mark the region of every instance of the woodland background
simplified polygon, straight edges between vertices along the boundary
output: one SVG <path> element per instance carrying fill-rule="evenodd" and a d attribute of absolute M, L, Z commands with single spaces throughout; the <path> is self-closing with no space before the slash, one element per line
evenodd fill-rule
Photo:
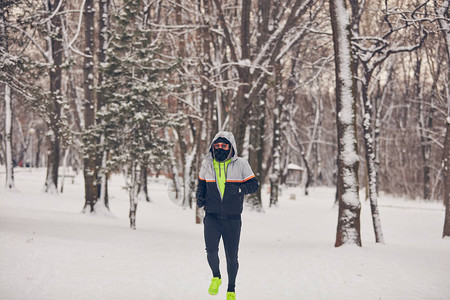
<path fill-rule="evenodd" d="M 108 173 L 125 172 L 129 178 L 128 185 L 132 206 L 136 199 L 151 199 L 145 180 L 149 174 L 163 174 L 173 179 L 174 190 L 185 206 L 196 207 L 193 195 L 202 158 L 213 136 L 220 130 L 232 131 L 236 137 L 239 155 L 248 158 L 260 182 L 271 184 L 271 205 L 276 205 L 278 186 L 285 183 L 289 163 L 299 164 L 304 170 L 301 183 L 307 194 L 310 186 L 337 185 L 337 151 L 335 61 L 329 2 L 322 0 L 239 0 L 211 1 L 151 0 L 131 1 L 109 0 L 42 0 L 5 0 L 0 5 L 0 88 L 2 121 L 0 125 L 1 139 L 0 163 L 6 165 L 6 186 L 14 187 L 12 167 L 7 163 L 25 167 L 47 167 L 47 177 L 41 180 L 46 192 L 62 191 L 60 166 L 71 166 L 75 172 L 85 172 L 85 212 L 108 209 Z M 347 4 L 352 34 L 353 76 L 356 87 L 356 129 L 360 160 L 359 171 L 360 188 L 397 195 L 430 201 L 444 201 L 445 188 L 444 169 L 445 136 L 450 122 L 449 1 L 349 0 Z M 259 211 L 263 210 L 260 193 L 247 199 L 248 205 Z M 374 176 L 368 176 L 369 162 L 373 162 Z"/>

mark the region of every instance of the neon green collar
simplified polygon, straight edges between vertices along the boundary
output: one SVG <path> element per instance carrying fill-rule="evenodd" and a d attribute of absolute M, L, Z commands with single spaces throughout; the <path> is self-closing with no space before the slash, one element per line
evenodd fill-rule
<path fill-rule="evenodd" d="M 231 161 L 231 159 L 228 160 L 224 162 L 218 162 L 214 159 L 213 161 L 214 167 L 216 174 L 217 181 L 220 193 L 222 198 L 224 193 L 226 180 L 227 178 L 227 169 L 228 165 Z"/>

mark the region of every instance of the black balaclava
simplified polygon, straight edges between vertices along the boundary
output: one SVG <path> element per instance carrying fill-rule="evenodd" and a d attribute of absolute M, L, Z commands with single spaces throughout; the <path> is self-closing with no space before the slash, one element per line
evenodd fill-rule
<path fill-rule="evenodd" d="M 225 138 L 221 137 L 218 137 L 213 143 L 211 148 L 212 154 L 215 160 L 219 162 L 223 162 L 231 158 L 232 154 L 232 146 L 230 142 Z M 214 149 L 214 144 L 216 144 L 217 143 L 225 143 L 229 145 L 229 150 L 225 150 L 220 148 L 218 149 Z"/>

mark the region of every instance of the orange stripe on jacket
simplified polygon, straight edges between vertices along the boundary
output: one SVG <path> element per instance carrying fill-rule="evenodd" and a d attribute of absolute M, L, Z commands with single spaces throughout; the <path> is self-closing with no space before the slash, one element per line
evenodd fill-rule
<path fill-rule="evenodd" d="M 255 175 L 252 175 L 248 177 L 243 180 L 234 180 L 232 179 L 226 181 L 228 182 L 235 182 L 240 183 L 245 182 L 253 178 L 255 178 Z"/>
<path fill-rule="evenodd" d="M 252 175 L 244 179 L 244 182 L 256 177 L 255 175 Z"/>

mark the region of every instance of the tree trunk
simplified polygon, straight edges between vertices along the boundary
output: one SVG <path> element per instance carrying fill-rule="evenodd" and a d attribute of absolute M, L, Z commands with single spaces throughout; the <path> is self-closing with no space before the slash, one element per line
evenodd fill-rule
<path fill-rule="evenodd" d="M 90 212 L 94 212 L 94 207 L 98 196 L 97 186 L 96 151 L 96 139 L 94 133 L 90 132 L 95 125 L 95 111 L 96 107 L 95 98 L 94 71 L 94 63 L 93 59 L 94 51 L 94 0 L 86 0 L 84 13 L 85 41 L 85 52 L 83 73 L 84 77 L 84 109 L 85 129 L 84 152 L 84 166 L 85 198 L 84 213 L 88 208 Z"/>
<path fill-rule="evenodd" d="M 278 206 L 278 199 L 280 179 L 281 171 L 281 118 L 283 111 L 284 98 L 281 93 L 282 91 L 282 85 L 281 64 L 277 63 L 275 66 L 275 79 L 277 84 L 274 93 L 276 98 L 275 101 L 275 105 L 273 111 L 273 132 L 272 153 L 272 157 L 273 161 L 269 178 L 270 180 L 270 201 L 269 208 L 273 205 Z"/>
<path fill-rule="evenodd" d="M 5 155 L 6 177 L 5 184 L 6 188 L 10 190 L 14 189 L 14 177 L 12 147 L 12 136 L 13 126 L 12 122 L 13 118 L 13 99 L 11 96 L 11 89 L 8 83 L 4 83 L 4 88 L 5 114 Z M 6 8 L 0 11 L 0 38 L 1 36 L 0 44 L 4 49 L 6 53 L 8 50 L 8 44 L 6 22 Z"/>
<path fill-rule="evenodd" d="M 98 85 L 100 88 L 103 84 L 104 78 L 104 73 L 101 67 L 106 61 L 106 52 L 108 48 L 109 13 L 110 0 L 101 0 L 99 4 L 99 26 L 98 37 L 99 41 L 98 62 L 99 66 L 100 66 L 98 74 Z M 97 157 L 96 162 L 96 169 L 98 173 L 98 180 L 100 181 L 97 185 L 98 190 L 97 193 L 98 197 L 97 202 L 102 202 L 101 206 L 107 210 L 109 210 L 108 187 L 108 180 L 107 161 L 109 156 L 107 150 L 103 150 L 102 155 Z M 97 94 L 97 111 L 107 110 L 105 94 L 101 92 Z M 102 132 L 100 139 L 100 149 L 104 148 L 105 140 L 105 132 Z M 102 122 L 101 118 L 99 118 L 98 123 Z"/>
<path fill-rule="evenodd" d="M 143 200 L 141 201 L 151 202 L 151 200 L 148 194 L 148 190 L 147 177 L 148 173 L 146 165 L 141 165 L 139 176 L 138 188 L 137 193 L 138 201 Z"/>
<path fill-rule="evenodd" d="M 183 207 L 188 207 L 192 208 L 192 192 L 194 187 L 193 184 L 193 172 L 195 169 L 195 164 L 194 160 L 197 150 L 197 145 L 194 145 L 194 146 L 190 153 L 185 153 L 184 177 L 184 190 Z"/>
<path fill-rule="evenodd" d="M 379 213 L 377 200 L 378 186 L 378 174 L 377 176 L 375 145 L 379 142 L 375 139 L 378 135 L 373 135 L 372 123 L 373 111 L 371 98 L 369 99 L 368 91 L 369 83 L 372 77 L 373 69 L 368 67 L 367 62 L 363 64 L 364 70 L 364 77 L 359 85 L 362 98 L 363 118 L 363 138 L 364 142 L 368 184 L 367 193 L 370 200 L 373 224 L 376 242 L 384 243 L 384 239 L 381 227 L 381 223 Z M 360 3 L 356 0 L 351 0 L 351 22 L 353 33 L 359 37 L 361 12 L 363 11 L 363 7 L 360 7 Z M 358 76 L 358 69 L 357 62 L 354 62 L 352 68 L 354 76 Z"/>
<path fill-rule="evenodd" d="M 446 209 L 443 233 L 443 237 L 450 237 L 450 88 L 449 84 L 450 76 L 450 69 L 448 69 L 447 74 L 446 86 L 445 87 L 447 98 L 447 108 L 446 131 L 445 139 L 444 143 L 443 164 L 443 198 Z M 443 4 L 440 8 L 435 1 L 435 9 L 440 19 L 439 23 L 442 30 L 443 37 L 445 44 L 445 48 L 447 52 L 447 62 L 450 63 L 450 22 L 447 20 L 450 16 L 449 6 L 450 2 L 445 0 Z"/>
<path fill-rule="evenodd" d="M 61 111 L 61 106 L 60 102 L 62 97 L 61 85 L 62 79 L 62 72 L 61 68 L 63 52 L 62 41 L 63 37 L 61 27 L 62 29 L 61 15 L 55 14 L 47 23 L 47 29 L 49 30 L 48 39 L 48 49 L 51 57 L 47 58 L 51 60 L 53 66 L 49 69 L 51 101 L 50 99 L 49 123 L 47 124 L 49 131 L 47 135 L 48 150 L 47 169 L 47 174 L 44 191 L 52 193 L 57 193 L 58 181 L 58 171 L 60 160 L 60 147 Z M 54 5 L 48 0 L 46 9 L 49 14 L 53 12 L 54 9 L 58 7 L 61 0 L 55 0 Z"/>
<path fill-rule="evenodd" d="M 249 96 L 251 77 L 248 67 L 239 67 L 240 83 L 235 101 L 235 118 L 233 122 L 233 132 L 236 138 L 237 150 L 240 154 L 243 150 L 243 144 L 245 135 L 246 125 L 249 119 L 248 109 L 244 107 L 250 107 L 251 100 Z M 251 0 L 243 0 L 241 10 L 241 27 L 240 25 L 241 57 L 242 61 L 250 61 L 250 20 Z"/>
<path fill-rule="evenodd" d="M 263 169 L 264 139 L 264 129 L 265 119 L 264 115 L 265 107 L 265 101 L 260 101 L 257 105 L 255 102 L 254 107 L 255 113 L 253 114 L 254 118 L 252 122 L 254 126 L 250 133 L 250 164 L 260 185 L 262 185 L 264 178 Z M 249 195 L 247 199 L 250 209 L 259 212 L 265 212 L 262 205 L 261 192 L 262 188 L 259 188 L 257 192 Z M 266 90 L 264 90 L 260 96 L 260 99 L 266 99 Z"/>
<path fill-rule="evenodd" d="M 199 174 L 199 170 L 200 170 L 203 159 L 204 149 L 207 148 L 206 143 L 207 145 L 206 137 L 209 136 L 206 124 L 205 123 L 205 119 L 199 122 L 198 136 L 197 139 L 198 148 L 197 146 L 196 160 L 195 164 L 196 166 L 197 174 Z M 204 209 L 199 207 L 195 203 L 195 224 L 201 224 L 203 217 L 204 213 Z M 203 111 L 207 110 L 207 106 L 204 102 L 201 106 L 201 110 Z M 193 178 L 198 185 L 198 175 Z"/>
<path fill-rule="evenodd" d="M 450 237 L 450 113 L 447 118 L 446 127 L 446 133 L 444 145 L 443 166 L 444 169 L 443 174 L 443 185 L 444 203 L 446 208 L 444 224 L 443 237 Z M 450 105 L 450 98 L 448 102 L 448 105 Z"/>
<path fill-rule="evenodd" d="M 131 172 L 130 176 L 131 178 L 129 187 L 130 212 L 129 210 L 130 227 L 131 229 L 136 230 L 136 214 L 138 202 L 137 195 L 137 187 L 138 183 L 137 176 L 137 163 L 133 162 L 131 168 L 130 172 Z"/>
<path fill-rule="evenodd" d="M 273 114 L 273 137 L 272 154 L 273 158 L 272 169 L 270 176 L 270 208 L 272 205 L 277 206 L 278 204 L 278 199 L 280 178 L 281 172 L 280 168 L 281 162 L 281 151 L 280 136 L 281 138 L 280 130 L 281 132 L 280 123 L 280 116 L 282 108 L 282 96 L 278 95 L 276 100 L 275 107 Z"/>
<path fill-rule="evenodd" d="M 372 74 L 367 72 L 362 84 L 362 92 L 364 112 L 363 121 L 364 142 L 366 163 L 368 182 L 368 193 L 370 201 L 375 238 L 377 243 L 384 243 L 384 238 L 382 230 L 378 207 L 377 190 L 378 192 L 377 172 L 375 162 L 374 143 L 377 141 L 374 141 L 372 132 L 372 107 L 371 102 L 368 96 L 368 87 L 371 75 Z"/>
<path fill-rule="evenodd" d="M 63 193 L 64 189 L 64 184 L 66 173 L 67 165 L 67 161 L 69 153 L 69 149 L 67 148 L 65 151 L 64 157 L 63 160 L 63 164 L 62 169 L 63 167 L 63 172 L 61 180 L 60 193 Z"/>
<path fill-rule="evenodd" d="M 173 178 L 173 186 L 175 190 L 175 199 L 178 201 L 182 196 L 182 189 L 181 184 L 179 178 L 178 166 L 176 156 L 176 154 L 173 148 L 169 149 L 170 156 L 169 161 L 169 171 L 171 175 Z M 171 136 L 169 134 L 168 128 L 164 128 L 164 132 L 166 140 L 171 140 Z"/>
<path fill-rule="evenodd" d="M 4 85 L 5 113 L 5 141 L 6 151 L 5 155 L 6 177 L 5 185 L 7 189 L 12 190 L 15 188 L 14 181 L 13 157 L 12 152 L 12 124 L 13 106 L 10 87 L 7 83 Z"/>
<path fill-rule="evenodd" d="M 360 222 L 360 210 L 358 174 L 359 157 L 357 151 L 356 128 L 356 112 L 355 85 L 352 73 L 352 61 L 350 25 L 348 12 L 345 6 L 345 0 L 330 0 L 330 8 L 335 57 L 336 89 L 336 116 L 338 143 L 338 162 L 337 195 L 339 206 L 338 222 L 335 247 L 337 247 L 347 244 L 355 244 L 361 247 Z"/>
<path fill-rule="evenodd" d="M 41 166 L 40 155 L 41 157 L 41 150 L 43 138 L 41 135 L 41 130 L 39 129 L 36 130 L 37 144 L 37 148 L 35 158 L 35 167 L 38 168 Z"/>
<path fill-rule="evenodd" d="M 315 146 L 315 152 L 316 164 L 315 181 L 318 186 L 320 186 L 323 184 L 322 163 L 321 145 L 320 142 L 322 138 L 322 133 L 323 111 L 323 100 L 321 95 L 318 95 L 317 99 L 316 100 L 316 110 L 318 110 L 317 135 L 316 133 L 316 135 L 314 144 Z M 319 88 L 320 90 L 320 85 Z"/>
<path fill-rule="evenodd" d="M 99 198 L 95 204 L 94 210 L 97 212 L 98 211 L 104 211 L 105 213 L 109 211 L 109 207 L 108 186 L 108 180 L 107 161 L 108 151 L 104 150 L 103 153 L 101 161 L 102 165 L 100 166 L 99 173 L 99 178 L 100 184 L 97 186 L 99 186 L 99 190 L 97 193 Z M 102 135 L 101 140 L 101 144 L 104 143 L 104 135 Z"/>

